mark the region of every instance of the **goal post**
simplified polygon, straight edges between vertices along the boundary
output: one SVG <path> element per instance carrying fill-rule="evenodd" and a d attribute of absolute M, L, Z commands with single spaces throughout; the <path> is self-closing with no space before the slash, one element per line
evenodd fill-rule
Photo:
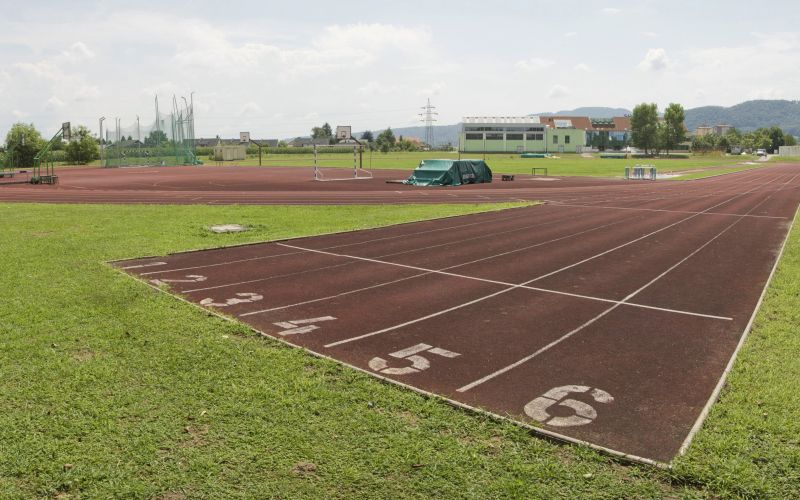
<path fill-rule="evenodd" d="M 348 142 L 343 144 L 317 145 L 313 145 L 313 166 L 314 180 L 319 181 L 353 180 L 370 179 L 373 177 L 371 172 L 363 169 L 363 155 L 364 145 L 357 142 L 352 143 Z M 326 151 L 352 149 L 352 177 L 338 177 L 336 178 L 326 177 L 323 171 L 322 160 L 321 155 Z M 339 167 L 335 170 L 341 170 Z"/>

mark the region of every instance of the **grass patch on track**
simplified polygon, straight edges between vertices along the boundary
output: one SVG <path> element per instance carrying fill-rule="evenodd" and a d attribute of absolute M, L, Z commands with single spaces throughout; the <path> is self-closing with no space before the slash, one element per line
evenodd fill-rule
<path fill-rule="evenodd" d="M 248 207 L 0 204 L 0 278 L 0 497 L 112 497 L 155 498 L 214 497 L 547 497 L 648 498 L 735 495 L 790 497 L 799 495 L 798 392 L 792 382 L 800 379 L 796 325 L 800 323 L 800 235 L 795 231 L 772 290 L 722 399 L 687 456 L 670 472 L 623 464 L 585 448 L 549 443 L 515 426 L 474 415 L 252 334 L 246 326 L 229 323 L 118 273 L 103 263 L 109 260 L 376 226 L 516 205 L 285 207 Z M 213 235 L 204 230 L 209 224 L 231 222 L 247 224 L 254 229 L 248 233 Z"/>

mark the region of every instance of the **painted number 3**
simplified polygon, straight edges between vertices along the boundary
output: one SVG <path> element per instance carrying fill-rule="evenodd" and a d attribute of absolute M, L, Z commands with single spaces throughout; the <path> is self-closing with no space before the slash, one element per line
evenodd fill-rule
<path fill-rule="evenodd" d="M 567 385 L 554 388 L 525 405 L 524 410 L 527 415 L 540 422 L 554 427 L 565 427 L 585 425 L 591 423 L 597 416 L 596 410 L 589 404 L 573 399 L 563 399 L 571 393 L 585 393 L 591 390 L 590 395 L 596 402 L 605 404 L 613 402 L 614 398 L 608 393 L 600 389 L 577 385 Z M 556 404 L 562 407 L 570 408 L 574 414 L 566 417 L 559 416 L 553 417 L 547 413 L 547 409 Z"/>

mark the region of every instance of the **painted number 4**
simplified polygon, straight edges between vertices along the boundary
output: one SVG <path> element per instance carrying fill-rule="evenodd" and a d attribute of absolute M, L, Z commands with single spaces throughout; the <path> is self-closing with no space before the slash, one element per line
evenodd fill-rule
<path fill-rule="evenodd" d="M 430 367 L 430 361 L 419 354 L 425 352 L 449 358 L 454 358 L 461 355 L 458 353 L 421 343 L 414 346 L 398 351 L 389 354 L 389 356 L 399 359 L 405 359 L 411 362 L 411 366 L 397 368 L 393 367 L 389 367 L 387 360 L 379 357 L 372 358 L 369 362 L 369 367 L 375 371 L 385 374 L 392 375 L 403 375 L 420 372 Z"/>
<path fill-rule="evenodd" d="M 571 393 L 585 393 L 591 390 L 590 395 L 596 402 L 605 404 L 613 402 L 614 398 L 608 393 L 600 389 L 577 385 L 567 385 L 554 388 L 525 405 L 524 410 L 527 415 L 540 422 L 554 427 L 565 427 L 585 425 L 591 423 L 597 416 L 596 410 L 588 404 L 574 399 L 563 399 Z M 547 409 L 556 404 L 562 407 L 570 408 L 574 414 L 566 417 L 558 416 L 552 417 L 547 413 Z"/>

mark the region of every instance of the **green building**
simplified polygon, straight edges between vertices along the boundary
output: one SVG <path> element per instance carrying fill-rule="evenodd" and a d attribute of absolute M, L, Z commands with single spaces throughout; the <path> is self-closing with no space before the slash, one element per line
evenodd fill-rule
<path fill-rule="evenodd" d="M 532 152 L 539 153 L 571 153 L 580 152 L 586 141 L 585 131 L 574 127 L 570 122 L 557 120 L 554 127 L 543 124 L 536 116 L 525 116 L 521 117 L 465 117 L 462 122 L 459 147 L 462 152 L 487 153 L 503 152 L 516 153 Z"/>

